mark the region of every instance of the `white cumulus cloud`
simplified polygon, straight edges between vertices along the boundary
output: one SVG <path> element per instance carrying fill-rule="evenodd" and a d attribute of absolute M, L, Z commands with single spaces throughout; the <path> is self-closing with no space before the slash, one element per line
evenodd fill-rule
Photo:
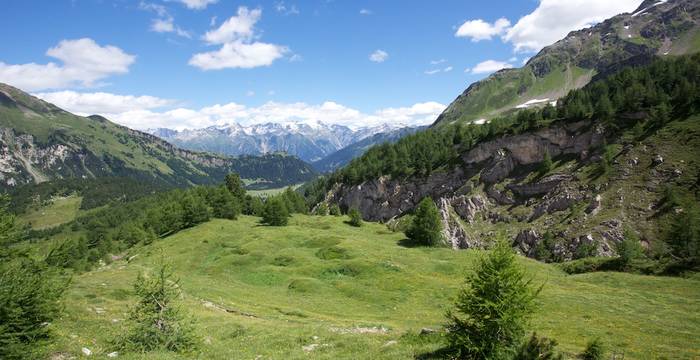
<path fill-rule="evenodd" d="M 262 9 L 257 9 L 249 10 L 248 8 L 243 6 L 238 8 L 237 15 L 231 17 L 225 21 L 217 28 L 206 33 L 203 38 L 206 42 L 213 45 L 218 44 L 224 44 L 234 41 L 249 40 L 253 37 L 255 24 L 259 21 L 262 15 Z"/>
<path fill-rule="evenodd" d="M 487 60 L 478 64 L 472 68 L 467 70 L 473 74 L 480 74 L 491 73 L 499 70 L 513 67 L 513 65 L 507 62 L 498 61 L 494 60 Z"/>
<path fill-rule="evenodd" d="M 388 59 L 389 55 L 386 51 L 379 49 L 378 49 L 369 55 L 369 60 L 373 62 L 380 63 L 384 62 Z"/>
<path fill-rule="evenodd" d="M 121 49 L 112 45 L 101 46 L 89 37 L 75 40 L 62 40 L 58 45 L 47 50 L 46 55 L 60 60 L 62 64 L 51 62 L 44 64 L 31 63 L 14 65 L 0 62 L 0 82 L 5 82 L 27 91 L 34 91 L 48 89 L 66 88 L 78 86 L 90 87 L 97 85 L 98 81 L 113 75 L 127 73 L 130 65 L 134 63 L 136 57 L 125 52 Z"/>
<path fill-rule="evenodd" d="M 225 44 L 219 49 L 220 50 L 196 54 L 190 59 L 189 64 L 204 70 L 218 70 L 228 68 L 245 68 L 245 69 L 271 65 L 276 60 L 282 57 L 288 50 L 286 47 L 261 42 L 245 43 L 239 41 Z"/>
<path fill-rule="evenodd" d="M 496 36 L 503 34 L 511 24 L 510 21 L 504 18 L 500 18 L 492 24 L 480 19 L 472 20 L 464 22 L 458 29 L 455 34 L 456 37 L 463 37 L 470 38 L 474 43 L 483 40 L 489 40 Z"/>
<path fill-rule="evenodd" d="M 536 9 L 518 20 L 513 26 L 507 18 L 501 18 L 492 23 L 479 19 L 465 21 L 457 30 L 454 36 L 469 38 L 475 42 L 499 37 L 505 42 L 512 44 L 516 52 L 535 52 L 565 37 L 569 32 L 590 26 L 621 13 L 632 11 L 641 4 L 643 0 L 540 0 Z"/>
<path fill-rule="evenodd" d="M 208 5 L 217 3 L 219 1 L 217 0 L 175 0 L 186 6 L 187 8 L 196 10 L 200 10 L 205 9 Z"/>
<path fill-rule="evenodd" d="M 255 25 L 260 19 L 263 11 L 259 9 L 250 10 L 246 7 L 242 6 L 237 9 L 237 15 L 233 16 L 225 21 L 217 28 L 207 32 L 203 37 L 204 41 L 211 45 L 221 45 L 220 49 L 212 51 L 194 54 L 188 63 L 203 70 L 216 70 L 228 68 L 252 68 L 271 65 L 274 61 L 282 57 L 289 51 L 287 47 L 258 41 L 256 40 Z"/>
<path fill-rule="evenodd" d="M 84 93 L 72 91 L 59 91 L 53 92 L 34 93 L 34 95 L 50 103 L 52 103 L 68 111 L 81 115 L 87 115 L 99 113 L 119 113 L 134 110 L 154 109 L 163 107 L 173 104 L 172 100 L 149 96 L 118 95 L 104 92 Z"/>
<path fill-rule="evenodd" d="M 512 43 L 516 51 L 536 51 L 559 40 L 564 37 L 571 31 L 587 27 L 621 13 L 632 11 L 641 4 L 642 0 L 541 0 L 539 6 L 531 13 L 519 19 L 517 23 L 510 28 L 504 36 L 504 40 Z"/>

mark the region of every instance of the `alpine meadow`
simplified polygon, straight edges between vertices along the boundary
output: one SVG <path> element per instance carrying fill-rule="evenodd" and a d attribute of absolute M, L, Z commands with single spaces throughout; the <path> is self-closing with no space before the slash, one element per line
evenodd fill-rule
<path fill-rule="evenodd" d="M 27 0 L 3 5 L 0 59 L 0 359 L 416 359 L 555 360 L 700 359 L 700 2 L 693 0 L 560 0 L 468 2 L 463 1 L 191 0 Z"/>

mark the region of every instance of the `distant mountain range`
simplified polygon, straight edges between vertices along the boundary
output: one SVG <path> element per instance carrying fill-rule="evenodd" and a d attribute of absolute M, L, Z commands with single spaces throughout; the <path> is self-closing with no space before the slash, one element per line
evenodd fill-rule
<path fill-rule="evenodd" d="M 180 131 L 164 128 L 146 130 L 151 134 L 182 148 L 198 151 L 204 151 L 233 156 L 244 155 L 261 155 L 271 153 L 283 152 L 314 164 L 316 169 L 322 171 L 331 171 L 345 164 L 355 157 L 360 155 L 372 145 L 388 141 L 394 141 L 404 135 L 415 132 L 418 128 L 397 124 L 385 124 L 378 126 L 355 129 L 340 125 L 328 124 L 318 121 L 309 123 L 268 123 L 245 126 L 235 123 L 223 126 L 213 126 L 201 129 L 185 130 Z"/>

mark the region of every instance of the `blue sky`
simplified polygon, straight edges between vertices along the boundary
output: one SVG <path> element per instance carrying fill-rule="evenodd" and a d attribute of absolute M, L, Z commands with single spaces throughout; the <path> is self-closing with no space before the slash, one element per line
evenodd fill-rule
<path fill-rule="evenodd" d="M 200 127 L 228 122 L 303 121 L 318 120 L 355 126 L 384 122 L 427 123 L 471 83 L 502 67 L 519 66 L 540 48 L 564 36 L 569 31 L 625 11 L 632 11 L 641 0 L 594 0 L 382 1 L 319 0 L 295 1 L 163 0 L 74 0 L 28 1 L 5 2 L 0 18 L 4 31 L 0 32 L 0 81 L 15 85 L 80 114 L 101 113 L 130 127 Z"/>

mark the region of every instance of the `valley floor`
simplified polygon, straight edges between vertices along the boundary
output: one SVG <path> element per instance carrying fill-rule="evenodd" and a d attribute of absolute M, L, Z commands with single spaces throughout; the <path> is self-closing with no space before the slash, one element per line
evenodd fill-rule
<path fill-rule="evenodd" d="M 346 225 L 341 217 L 317 217 L 294 215 L 289 226 L 277 228 L 258 225 L 258 218 L 242 217 L 238 221 L 215 220 L 156 242 L 149 246 L 134 248 L 127 257 L 90 272 L 75 276 L 66 297 L 66 309 L 62 318 L 51 325 L 57 340 L 50 346 L 51 357 L 79 355 L 83 347 L 90 349 L 95 357 L 104 357 L 113 350 L 109 343 L 119 332 L 129 306 L 135 301 L 132 285 L 138 273 L 152 268 L 162 255 L 173 264 L 183 292 L 182 306 L 195 321 L 202 344 L 198 353 L 181 355 L 171 353 L 119 354 L 120 359 L 200 358 L 205 359 L 336 359 L 340 358 L 409 359 L 437 350 L 442 346 L 438 336 L 419 336 L 422 328 L 439 329 L 467 271 L 480 252 L 429 248 L 410 248 L 400 245 L 404 234 L 391 232 L 382 225 L 368 223 L 359 229 Z M 614 351 L 625 354 L 625 359 L 692 359 L 700 356 L 700 281 L 690 279 L 643 276 L 620 273 L 596 273 L 568 276 L 556 267 L 523 258 L 522 262 L 538 284 L 544 284 L 540 308 L 531 326 L 532 331 L 558 340 L 560 350 L 570 355 L 580 352 L 588 341 L 598 336 Z"/>

